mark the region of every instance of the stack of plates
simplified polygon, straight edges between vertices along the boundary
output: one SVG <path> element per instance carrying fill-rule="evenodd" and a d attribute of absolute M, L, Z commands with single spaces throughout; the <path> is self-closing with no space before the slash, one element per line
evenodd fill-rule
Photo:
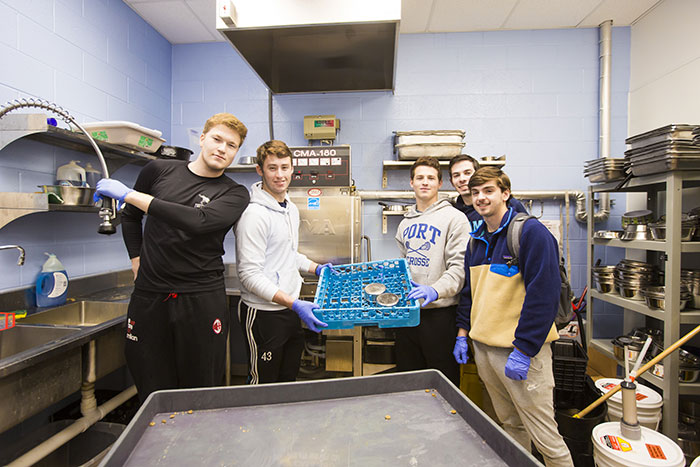
<path fill-rule="evenodd" d="M 621 158 L 600 158 L 591 160 L 585 162 L 584 167 L 584 176 L 589 178 L 592 183 L 599 183 L 617 180 L 624 178 L 625 174 L 625 159 Z"/>
<path fill-rule="evenodd" d="M 631 173 L 636 176 L 682 170 L 700 170 L 700 145 L 696 144 L 700 127 L 695 125 L 679 124 L 672 124 L 628 138 L 625 142 L 631 147 L 625 153 Z"/>
<path fill-rule="evenodd" d="M 699 126 L 695 128 L 692 133 L 694 137 L 694 142 L 696 145 L 700 145 L 700 126 Z"/>

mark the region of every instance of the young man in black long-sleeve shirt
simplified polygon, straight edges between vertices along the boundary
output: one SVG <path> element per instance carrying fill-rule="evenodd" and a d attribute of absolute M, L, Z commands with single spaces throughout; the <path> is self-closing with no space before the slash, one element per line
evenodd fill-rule
<path fill-rule="evenodd" d="M 142 401 L 152 392 L 161 389 L 213 386 L 223 383 L 226 339 L 229 323 L 224 282 L 223 245 L 224 237 L 248 205 L 249 194 L 246 188 L 224 175 L 224 171 L 232 162 L 247 133 L 247 128 L 232 114 L 220 113 L 207 120 L 200 138 L 201 152 L 195 161 L 156 160 L 147 164 L 141 172 L 132 190 L 117 180 L 104 179 L 97 183 L 97 195 L 113 198 L 127 205 L 122 214 L 122 232 L 135 277 L 135 288 L 129 305 L 126 338 L 126 360 Z M 148 215 L 142 232 L 142 222 L 144 214 Z"/>

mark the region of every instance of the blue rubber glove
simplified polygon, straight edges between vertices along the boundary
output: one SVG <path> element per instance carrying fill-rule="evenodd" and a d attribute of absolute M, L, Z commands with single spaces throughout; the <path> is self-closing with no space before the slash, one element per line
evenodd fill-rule
<path fill-rule="evenodd" d="M 314 303 L 302 300 L 295 300 L 292 306 L 292 310 L 297 313 L 301 320 L 306 324 L 308 328 L 317 333 L 321 332 L 322 328 L 327 327 L 327 324 L 317 319 L 313 313 L 313 309 L 319 308 L 319 305 Z"/>
<path fill-rule="evenodd" d="M 467 347 L 467 336 L 457 336 L 456 341 L 453 352 L 454 356 L 458 364 L 465 364 L 468 362 Z"/>
<path fill-rule="evenodd" d="M 333 270 L 333 266 L 332 263 L 329 262 L 322 265 L 318 265 L 315 270 L 315 274 L 320 277 L 321 273 L 322 270 L 327 267 L 330 268 L 332 274 Z"/>
<path fill-rule="evenodd" d="M 105 178 L 98 181 L 95 193 L 93 198 L 95 202 L 106 197 L 111 198 L 118 201 L 120 205 L 124 203 L 124 197 L 134 190 L 128 187 L 118 180 Z"/>
<path fill-rule="evenodd" d="M 514 349 L 509 356 L 505 366 L 505 375 L 512 380 L 526 380 L 530 365 L 531 358 L 516 349 Z"/>
<path fill-rule="evenodd" d="M 424 307 L 438 298 L 438 294 L 436 290 L 432 287 L 418 284 L 411 280 L 411 284 L 415 287 L 408 293 L 407 298 L 410 299 L 419 299 L 423 297 L 424 301 L 420 307 Z"/>

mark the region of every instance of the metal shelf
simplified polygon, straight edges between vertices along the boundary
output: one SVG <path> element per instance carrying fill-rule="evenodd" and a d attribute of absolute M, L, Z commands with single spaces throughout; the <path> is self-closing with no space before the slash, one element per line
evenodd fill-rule
<path fill-rule="evenodd" d="M 6 114 L 0 121 L 0 150 L 13 142 L 24 137 L 50 145 L 86 153 L 96 157 L 92 146 L 88 138 L 81 133 L 48 125 L 46 121 L 47 115 L 39 113 Z M 124 165 L 132 163 L 143 165 L 158 157 L 139 151 L 133 150 L 127 147 L 100 141 L 96 141 L 104 156 L 110 171 L 115 170 Z"/>
<path fill-rule="evenodd" d="M 415 161 L 411 160 L 404 161 L 384 160 L 383 163 L 382 184 L 382 188 L 386 188 L 388 183 L 387 170 L 403 170 L 408 169 L 413 165 Z M 494 160 L 490 161 L 478 161 L 480 166 L 492 166 L 501 167 L 505 166 L 506 162 L 505 160 Z M 445 169 L 449 168 L 449 161 L 442 160 L 439 161 L 441 168 Z"/>
<path fill-rule="evenodd" d="M 255 168 L 257 167 L 257 164 L 234 164 L 225 169 L 225 172 L 230 173 L 245 173 L 256 172 Z"/>
<path fill-rule="evenodd" d="M 656 319 L 663 320 L 666 318 L 665 310 L 649 308 L 644 301 L 629 300 L 614 293 L 609 293 L 605 294 L 601 293 L 596 290 L 591 290 L 591 296 L 602 301 L 617 305 L 622 307 Z M 687 309 L 680 312 L 680 324 L 700 324 L 700 310 L 696 309 Z"/>
<path fill-rule="evenodd" d="M 613 354 L 612 345 L 593 338 L 593 330 L 598 301 L 611 303 L 627 310 L 624 319 L 631 321 L 627 325 L 638 322 L 630 313 L 638 313 L 661 321 L 664 334 L 664 347 L 669 347 L 681 337 L 681 324 L 700 324 L 700 309 L 680 311 L 680 276 L 683 253 L 700 252 L 700 242 L 680 242 L 683 190 L 700 186 L 700 171 L 678 171 L 632 178 L 621 190 L 616 190 L 619 181 L 590 186 L 587 204 L 587 278 L 590 295 L 586 327 L 590 345 L 609 356 Z M 652 309 L 643 302 L 629 300 L 614 294 L 602 294 L 593 288 L 592 266 L 598 256 L 594 248 L 602 246 L 630 249 L 657 253 L 665 262 L 666 310 Z M 649 240 L 624 242 L 618 239 L 606 240 L 592 238 L 594 233 L 594 193 L 615 192 L 645 192 L 649 208 L 663 211 L 666 215 L 667 233 L 674 240 L 656 241 Z M 648 372 L 641 377 L 663 391 L 664 408 L 662 432 L 673 440 L 677 435 L 679 414 L 679 395 L 700 394 L 700 383 L 681 383 L 675 378 L 659 378 Z M 663 360 L 667 375 L 675 375 L 679 368 L 679 352 L 673 352 Z M 660 202 L 663 198 L 659 193 L 665 193 L 665 202 Z"/>
<path fill-rule="evenodd" d="M 661 320 L 665 319 L 665 314 L 663 310 L 649 308 L 644 301 L 631 300 L 622 297 L 614 293 L 603 294 L 595 290 L 589 291 L 592 297 L 624 308 L 630 310 Z"/>
<path fill-rule="evenodd" d="M 651 190 L 664 191 L 668 176 L 674 172 L 662 173 L 631 178 L 620 190 L 616 189 L 621 180 L 599 184 L 591 185 L 591 189 L 594 193 L 605 192 L 646 192 Z M 684 171 L 682 175 L 683 180 L 686 187 L 700 186 L 700 171 Z"/>
<path fill-rule="evenodd" d="M 678 390 L 680 395 L 700 395 L 700 383 L 682 383 L 678 382 Z M 654 386 L 663 392 L 663 387 L 664 379 L 657 376 L 647 371 L 638 378 Z"/>
<path fill-rule="evenodd" d="M 591 339 L 589 345 L 610 358 L 617 361 L 618 365 L 622 364 L 615 358 L 612 344 L 610 340 L 600 339 Z M 700 395 L 700 383 L 678 383 L 679 394 L 686 395 Z M 638 378 L 654 386 L 663 392 L 663 379 L 647 371 Z"/>
<path fill-rule="evenodd" d="M 666 241 L 660 240 L 640 240 L 624 241 L 617 239 L 593 239 L 593 243 L 597 246 L 605 246 L 656 251 L 666 252 L 668 248 Z M 700 242 L 681 242 L 681 252 L 700 252 Z"/>
<path fill-rule="evenodd" d="M 54 146 L 82 152 L 96 156 L 88 138 L 83 134 L 52 126 L 46 123 L 47 115 L 38 113 L 7 114 L 0 121 L 0 150 L 15 141 L 25 137 L 37 141 Z M 69 206 L 49 204 L 47 195 L 42 193 L 22 193 L 0 192 L 0 228 L 22 216 L 39 212 L 55 211 L 66 212 L 89 212 L 96 213 L 100 210 L 91 206 Z M 144 165 L 158 157 L 118 145 L 97 141 L 97 145 L 102 151 L 110 173 L 126 164 Z"/>

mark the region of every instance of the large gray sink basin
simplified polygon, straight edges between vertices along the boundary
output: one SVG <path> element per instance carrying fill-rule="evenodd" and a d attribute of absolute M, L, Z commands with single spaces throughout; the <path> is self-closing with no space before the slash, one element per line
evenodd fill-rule
<path fill-rule="evenodd" d="M 66 326 L 94 326 L 126 315 L 129 302 L 80 301 L 53 308 L 33 314 L 20 320 L 18 324 L 40 324 Z"/>
<path fill-rule="evenodd" d="M 18 325 L 14 327 L 0 332 L 0 360 L 7 358 L 30 349 L 36 348 L 48 343 L 59 339 L 69 334 L 78 332 L 78 329 L 55 327 L 49 327 L 27 326 Z"/>

